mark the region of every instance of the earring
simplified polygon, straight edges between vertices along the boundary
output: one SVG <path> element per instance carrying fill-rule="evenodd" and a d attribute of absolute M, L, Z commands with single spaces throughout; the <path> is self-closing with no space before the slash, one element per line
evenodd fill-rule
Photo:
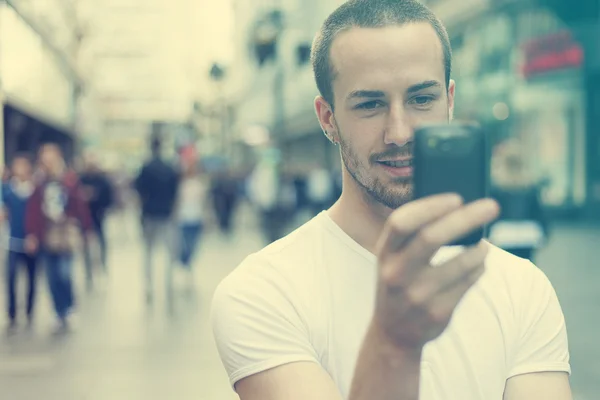
<path fill-rule="evenodd" d="M 326 130 L 323 130 L 324 135 L 325 135 L 330 142 L 335 145 L 337 145 L 337 143 L 332 137 Z"/>

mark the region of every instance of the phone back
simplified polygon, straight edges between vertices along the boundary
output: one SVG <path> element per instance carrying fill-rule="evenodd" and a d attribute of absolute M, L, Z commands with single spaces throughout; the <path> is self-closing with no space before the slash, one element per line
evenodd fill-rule
<path fill-rule="evenodd" d="M 465 204 L 488 196 L 488 178 L 489 172 L 487 149 L 484 133 L 478 126 L 467 124 L 447 124 L 427 126 L 420 128 L 415 131 L 413 164 L 414 168 L 414 194 L 416 199 L 442 193 L 456 193 L 463 197 Z M 484 235 L 484 229 L 480 229 L 457 242 L 453 245 L 471 245 L 480 241 Z"/>

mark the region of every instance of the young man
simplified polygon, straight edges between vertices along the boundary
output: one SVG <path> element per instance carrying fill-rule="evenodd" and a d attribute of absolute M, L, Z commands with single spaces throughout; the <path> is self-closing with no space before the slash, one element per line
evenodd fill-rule
<path fill-rule="evenodd" d="M 91 220 L 88 207 L 84 199 L 77 177 L 68 170 L 60 148 L 54 144 L 45 144 L 39 151 L 39 160 L 43 175 L 43 179 L 36 188 L 28 203 L 26 213 L 26 235 L 25 248 L 28 253 L 33 254 L 40 252 L 40 257 L 44 263 L 51 294 L 60 325 L 56 333 L 62 333 L 69 329 L 68 318 L 74 305 L 74 296 L 72 280 L 73 273 L 72 269 L 74 253 L 78 250 L 82 232 L 91 238 L 93 236 Z"/>
<path fill-rule="evenodd" d="M 28 254 L 25 250 L 25 221 L 27 204 L 35 188 L 32 178 L 32 165 L 26 154 L 18 154 L 13 159 L 11 165 L 11 176 L 10 181 L 3 185 L 2 196 L 3 207 L 6 212 L 10 231 L 9 247 L 7 257 L 8 315 L 11 329 L 15 327 L 17 319 L 16 289 L 19 264 L 23 263 L 27 270 L 28 280 L 28 290 L 26 312 L 28 323 L 32 322 L 36 290 L 36 254 Z"/>
<path fill-rule="evenodd" d="M 412 201 L 410 164 L 413 128 L 421 123 L 450 121 L 456 85 L 450 79 L 451 53 L 447 33 L 437 18 L 416 0 L 353 0 L 342 5 L 327 19 L 313 46 L 313 65 L 321 96 L 314 101 L 320 123 L 330 140 L 339 145 L 344 168 L 343 194 L 335 205 L 286 238 L 247 258 L 216 290 L 212 313 L 215 335 L 221 356 L 241 400 L 336 400 L 473 399 L 488 400 L 571 399 L 568 377 L 570 371 L 565 323 L 555 292 L 545 276 L 534 265 L 483 242 L 469 249 L 446 246 L 473 229 L 492 221 L 499 213 L 495 201 L 484 199 L 468 205 L 452 194 Z"/>

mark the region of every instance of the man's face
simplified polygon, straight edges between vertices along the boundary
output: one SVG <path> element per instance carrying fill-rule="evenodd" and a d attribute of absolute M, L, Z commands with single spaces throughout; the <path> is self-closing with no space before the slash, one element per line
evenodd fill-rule
<path fill-rule="evenodd" d="M 353 28 L 339 35 L 333 42 L 330 59 L 336 75 L 333 85 L 335 114 L 322 98 L 316 99 L 316 107 L 322 125 L 340 145 L 343 163 L 353 182 L 367 195 L 369 200 L 393 209 L 412 199 L 412 148 L 414 128 L 424 123 L 449 121 L 453 106 L 454 82 L 446 89 L 442 45 L 433 28 L 427 22 L 373 29 Z"/>
<path fill-rule="evenodd" d="M 24 181 L 29 179 L 31 175 L 31 165 L 27 159 L 23 158 L 16 158 L 12 164 L 12 172 L 15 177 L 20 180 Z"/>

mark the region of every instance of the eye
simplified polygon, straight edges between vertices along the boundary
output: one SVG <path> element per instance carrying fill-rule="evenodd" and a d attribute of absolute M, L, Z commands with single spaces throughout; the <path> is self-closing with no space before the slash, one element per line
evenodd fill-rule
<path fill-rule="evenodd" d="M 431 105 L 431 103 L 435 100 L 435 96 L 427 95 L 419 95 L 421 96 L 416 96 L 412 98 L 409 102 L 409 104 L 411 104 L 415 105 L 420 108 L 426 108 Z"/>
<path fill-rule="evenodd" d="M 383 106 L 385 105 L 379 100 L 372 100 L 374 101 L 369 101 L 358 105 L 354 108 L 361 110 L 374 110 Z"/>

